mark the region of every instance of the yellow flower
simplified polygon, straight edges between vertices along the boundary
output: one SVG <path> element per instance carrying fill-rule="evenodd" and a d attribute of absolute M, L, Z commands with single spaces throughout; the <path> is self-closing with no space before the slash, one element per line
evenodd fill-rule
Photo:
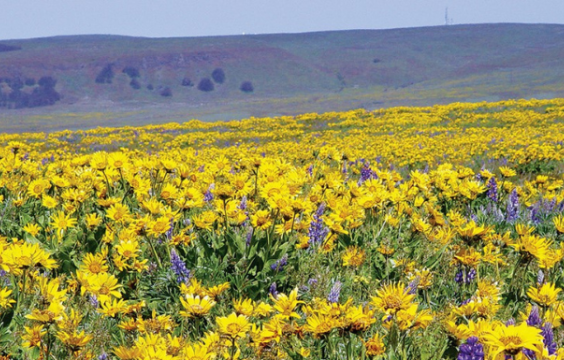
<path fill-rule="evenodd" d="M 28 223 L 23 229 L 23 230 L 31 235 L 31 236 L 36 237 L 39 232 L 40 232 L 41 228 L 36 224 L 32 223 Z"/>
<path fill-rule="evenodd" d="M 197 317 L 202 317 L 208 314 L 213 306 L 217 303 L 212 300 L 207 296 L 201 297 L 197 295 L 190 294 L 183 297 L 181 295 L 180 300 L 182 305 L 185 311 L 180 311 L 180 315 L 190 318 Z"/>
<path fill-rule="evenodd" d="M 36 347 L 41 347 L 41 341 L 47 330 L 43 329 L 43 325 L 39 325 L 32 327 L 24 327 L 26 334 L 22 335 L 22 339 L 23 340 L 22 346 L 28 348 Z"/>
<path fill-rule="evenodd" d="M 102 220 L 96 213 L 92 213 L 90 214 L 86 214 L 85 218 L 86 224 L 90 229 L 94 228 L 101 224 Z"/>
<path fill-rule="evenodd" d="M 83 330 L 79 333 L 75 330 L 72 332 L 61 331 L 57 332 L 56 337 L 67 347 L 74 352 L 79 351 L 83 347 L 87 345 L 93 338 L 93 336 L 89 334 L 85 334 Z"/>
<path fill-rule="evenodd" d="M 553 222 L 557 231 L 559 234 L 563 234 L 564 232 L 564 216 L 560 215 L 557 216 L 553 218 Z"/>
<path fill-rule="evenodd" d="M 264 230 L 268 229 L 272 224 L 272 221 L 270 217 L 270 212 L 267 210 L 260 210 L 255 213 L 256 214 L 251 215 L 251 222 L 253 227 L 258 228 Z"/>
<path fill-rule="evenodd" d="M 562 289 L 556 288 L 555 284 L 549 283 L 545 283 L 539 288 L 530 287 L 527 293 L 530 299 L 540 305 L 548 307 L 557 302 L 557 298 L 559 291 L 560 293 Z"/>
<path fill-rule="evenodd" d="M 326 315 L 322 314 L 313 314 L 306 319 L 307 323 L 304 327 L 304 330 L 313 334 L 315 338 L 319 338 L 320 336 L 328 334 L 332 329 L 338 327 L 339 323 L 336 319 L 331 316 Z"/>
<path fill-rule="evenodd" d="M 530 326 L 525 323 L 521 323 L 519 326 L 511 325 L 500 325 L 493 329 L 482 338 L 484 345 L 490 346 L 490 357 L 495 359 L 497 355 L 502 354 L 513 356 L 525 349 L 531 350 L 539 355 L 539 349 L 542 349 L 543 345 L 543 337 L 540 329 Z"/>
<path fill-rule="evenodd" d="M 51 226 L 52 226 L 57 230 L 57 234 L 60 236 L 64 230 L 74 227 L 76 224 L 76 219 L 70 218 L 70 215 L 65 215 L 63 211 L 60 211 L 51 217 Z"/>
<path fill-rule="evenodd" d="M 251 325 L 245 316 L 241 315 L 237 316 L 235 313 L 231 313 L 228 317 L 217 317 L 216 321 L 219 327 L 219 331 L 221 334 L 233 339 L 244 337 L 249 330 L 251 329 Z"/>
<path fill-rule="evenodd" d="M 6 288 L 1 288 L 0 286 L 0 308 L 7 308 L 13 306 L 10 304 L 15 303 L 15 300 L 11 299 L 9 299 L 9 297 L 12 292 L 13 291 Z"/>
<path fill-rule="evenodd" d="M 274 304 L 273 308 L 280 313 L 277 316 L 284 319 L 288 319 L 292 317 L 299 319 L 301 317 L 294 311 L 298 304 L 303 303 L 303 301 L 297 301 L 298 289 L 296 288 L 290 292 L 290 296 L 280 293 L 275 299 L 270 293 L 269 295 Z"/>
<path fill-rule="evenodd" d="M 364 250 L 359 248 L 356 246 L 352 246 L 347 248 L 342 256 L 343 266 L 349 266 L 356 267 L 361 266 L 364 262 L 366 258 L 366 254 Z"/>
<path fill-rule="evenodd" d="M 377 356 L 381 355 L 385 353 L 386 348 L 383 342 L 383 337 L 381 337 L 376 333 L 375 332 L 374 336 L 364 343 L 365 348 L 366 350 L 366 354 L 370 356 Z"/>
<path fill-rule="evenodd" d="M 377 290 L 377 296 L 372 297 L 372 304 L 379 310 L 389 315 L 393 315 L 402 310 L 406 310 L 410 307 L 415 296 L 408 293 L 405 286 L 401 283 L 396 284 L 398 285 L 384 285 L 382 289 Z"/>

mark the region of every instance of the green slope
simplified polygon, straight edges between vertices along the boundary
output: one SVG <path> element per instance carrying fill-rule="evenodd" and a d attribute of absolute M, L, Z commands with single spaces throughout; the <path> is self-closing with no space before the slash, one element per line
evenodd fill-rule
<path fill-rule="evenodd" d="M 485 24 L 384 30 L 367 30 L 288 34 L 159 39 L 93 35 L 0 41 L 1 45 L 12 51 L 0 51 L 0 91 L 10 92 L 9 79 L 51 76 L 57 80 L 56 90 L 63 98 L 53 106 L 29 109 L 0 109 L 0 130 L 17 131 L 22 128 L 47 129 L 73 125 L 57 120 L 82 114 L 89 119 L 77 127 L 185 120 L 191 118 L 220 119 L 341 110 L 359 107 L 371 108 L 401 105 L 424 105 L 457 101 L 495 100 L 505 98 L 564 97 L 564 25 Z M 197 90 L 199 80 L 210 75 L 216 67 L 224 70 L 227 80 L 222 84 L 215 84 L 215 91 L 205 92 Z M 96 84 L 95 79 L 109 63 L 115 74 L 110 84 Z M 140 90 L 130 87 L 131 78 L 121 71 L 127 66 L 138 69 Z M 251 93 L 241 92 L 240 86 L 243 81 L 251 81 L 255 90 Z M 196 86 L 181 86 L 183 78 L 189 78 Z M 173 95 L 165 98 L 160 94 L 167 86 Z M 35 86 L 24 86 L 21 91 L 32 92 Z M 106 117 L 92 116 L 98 112 L 108 113 Z M 146 89 L 150 83 L 153 91 Z"/>

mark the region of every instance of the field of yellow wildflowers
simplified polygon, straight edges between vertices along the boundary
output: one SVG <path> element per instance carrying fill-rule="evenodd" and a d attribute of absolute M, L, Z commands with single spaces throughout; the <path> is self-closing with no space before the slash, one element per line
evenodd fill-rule
<path fill-rule="evenodd" d="M 472 360 L 564 359 L 564 311 L 563 276 L 564 241 L 564 99 L 497 102 L 320 114 L 211 123 L 192 121 L 180 124 L 52 133 L 0 134 L 0 359 L 137 359 L 141 360 L 276 359 L 451 359 Z"/>

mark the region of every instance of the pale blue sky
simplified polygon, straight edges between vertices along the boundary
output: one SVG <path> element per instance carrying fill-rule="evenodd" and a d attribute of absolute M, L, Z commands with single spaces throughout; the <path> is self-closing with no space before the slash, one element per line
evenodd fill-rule
<path fill-rule="evenodd" d="M 354 29 L 378 29 L 444 25 L 446 6 L 453 24 L 513 22 L 518 23 L 564 23 L 564 0 L 151 0 L 0 0 L 0 39 L 12 39 L 79 34 L 108 34 L 155 37 L 172 37 L 266 33 L 278 33 Z"/>

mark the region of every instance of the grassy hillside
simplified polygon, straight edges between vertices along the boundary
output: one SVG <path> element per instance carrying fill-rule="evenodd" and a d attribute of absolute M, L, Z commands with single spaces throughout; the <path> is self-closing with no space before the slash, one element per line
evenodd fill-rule
<path fill-rule="evenodd" d="M 83 119 L 77 127 L 104 125 L 158 122 L 196 118 L 207 120 L 290 114 L 312 111 L 344 110 L 358 107 L 371 108 L 401 105 L 424 105 L 457 101 L 495 100 L 511 98 L 548 98 L 564 96 L 564 25 L 491 24 L 433 27 L 389 30 L 368 30 L 289 34 L 157 39 L 114 36 L 72 36 L 22 40 L 0 41 L 0 91 L 6 100 L 4 108 L 0 105 L 0 125 L 5 132 L 26 129 L 48 130 L 73 125 L 73 121 L 65 122 L 65 118 Z M 47 92 L 36 83 L 41 77 L 51 77 L 57 81 L 54 89 L 61 98 L 54 105 L 33 108 L 11 109 L 18 103 L 9 99 L 15 88 L 22 94 L 39 97 Z M 214 86 L 213 91 L 198 91 L 198 83 L 208 77 Z M 212 80 L 214 69 L 222 69 L 225 75 L 223 83 Z M 252 91 L 241 91 L 241 84 L 246 81 L 252 84 Z"/>

